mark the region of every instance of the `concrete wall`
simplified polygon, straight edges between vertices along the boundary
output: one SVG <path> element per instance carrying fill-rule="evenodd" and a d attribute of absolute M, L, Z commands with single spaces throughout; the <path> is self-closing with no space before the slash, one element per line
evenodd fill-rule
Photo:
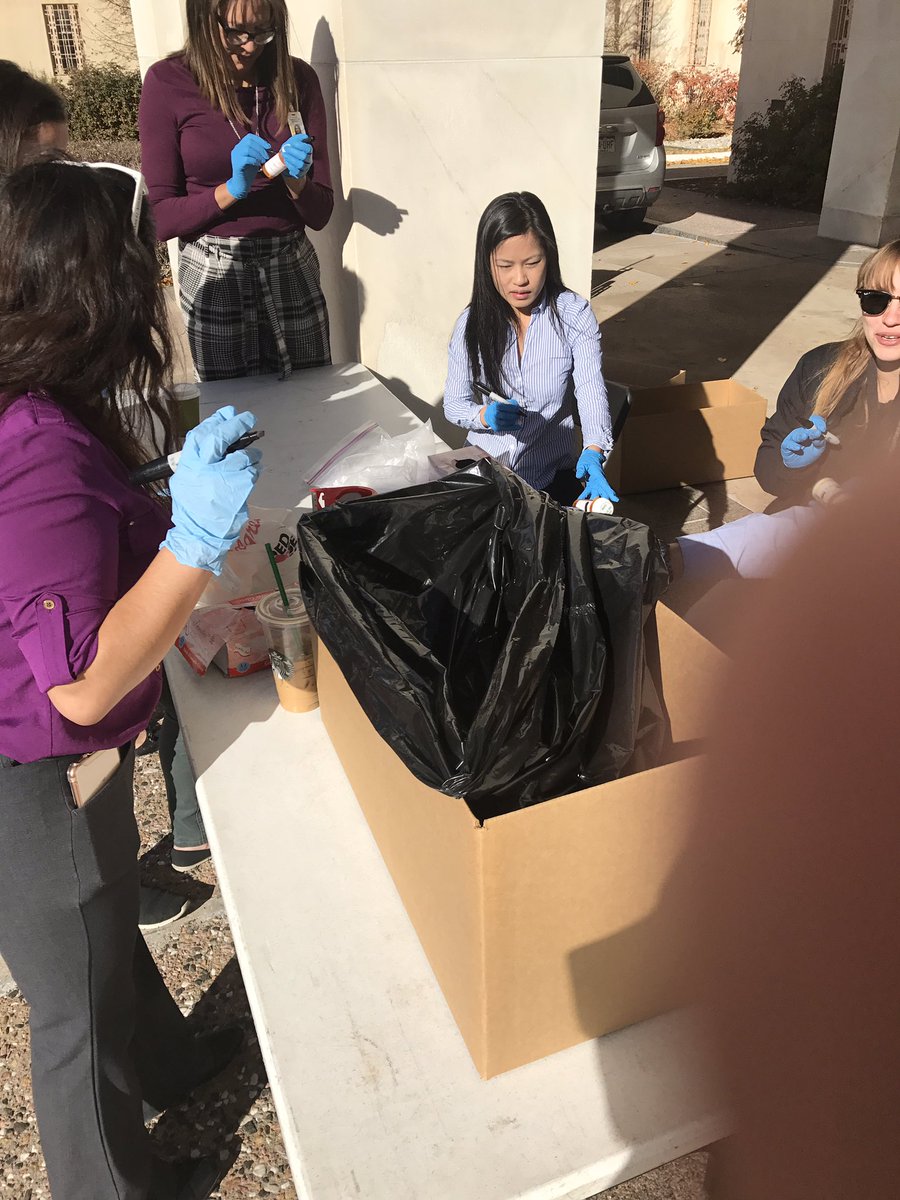
<path fill-rule="evenodd" d="M 129 69 L 136 66 L 134 38 L 125 5 L 112 3 L 107 0 L 77 0 L 76 4 L 86 63 L 113 61 Z M 30 72 L 52 76 L 53 66 L 44 19 L 41 0 L 2 0 L 3 45 L 2 56 L 11 59 Z"/>
<path fill-rule="evenodd" d="M 52 63 L 43 16 L 41 4 L 32 2 L 24 3 L 13 3 L 9 0 L 4 6 L 3 19 L 3 56 L 15 62 L 24 69 L 36 74 L 52 75 Z"/>
<path fill-rule="evenodd" d="M 183 0 L 130 0 L 139 69 L 142 77 L 151 65 L 159 59 L 183 46 L 186 32 L 185 13 Z"/>
<path fill-rule="evenodd" d="M 856 0 L 852 17 L 842 91 L 819 231 L 821 235 L 874 246 L 900 236 L 900 118 L 900 3 L 896 0 Z"/>
<path fill-rule="evenodd" d="M 752 113 L 767 110 L 770 100 L 778 97 L 780 84 L 792 76 L 803 77 L 809 84 L 822 78 L 828 40 L 833 0 L 771 0 L 749 0 L 741 63 L 735 129 Z"/>
<path fill-rule="evenodd" d="M 454 320 L 469 300 L 477 220 L 487 201 L 503 191 L 529 189 L 546 202 L 556 228 L 564 277 L 572 288 L 589 295 L 604 8 L 594 0 L 568 0 L 565 22 L 546 0 L 458 0 L 451 10 L 437 0 L 420 0 L 413 9 L 398 0 L 289 0 L 293 50 L 316 66 L 329 110 L 329 141 L 337 206 L 328 228 L 311 236 L 319 254 L 332 326 L 333 360 L 359 359 L 386 380 L 420 414 L 440 400 L 445 376 L 447 343 Z M 182 27 L 173 20 L 177 0 L 132 0 L 141 69 L 182 42 Z"/>
<path fill-rule="evenodd" d="M 650 58 L 657 62 L 668 62 L 680 68 L 692 64 L 694 51 L 692 39 L 694 12 L 697 0 L 654 0 Z M 740 55 L 734 53 L 730 44 L 738 25 L 736 0 L 712 0 L 709 41 L 705 63 L 698 64 L 711 68 L 725 68 L 736 71 L 740 68 Z M 636 56 L 641 0 L 607 0 L 606 35 L 610 49 L 617 29 L 619 33 L 619 50 Z"/>
<path fill-rule="evenodd" d="M 737 3 L 733 0 L 715 0 L 711 12 L 707 66 L 731 71 L 737 73 L 741 70 L 742 57 L 740 52 L 735 52 L 731 44 L 738 28 Z"/>

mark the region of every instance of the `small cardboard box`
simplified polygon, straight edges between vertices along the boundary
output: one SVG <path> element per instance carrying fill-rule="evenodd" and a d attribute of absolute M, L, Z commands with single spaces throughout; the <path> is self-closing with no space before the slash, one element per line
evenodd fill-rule
<path fill-rule="evenodd" d="M 687 484 L 701 484 L 752 475 L 762 427 L 766 417 L 766 400 L 757 393 L 730 379 L 697 383 L 676 383 L 661 387 L 633 391 L 630 413 L 608 461 L 607 477 L 617 493 L 624 494 L 662 489 Z"/>
<path fill-rule="evenodd" d="M 664 688 L 676 745 L 672 761 L 655 769 L 516 811 L 479 824 L 463 801 L 431 789 L 414 777 L 370 724 L 330 655 L 321 648 L 317 681 L 323 720 L 478 1071 L 486 1078 L 679 1006 L 687 992 L 674 903 L 666 902 L 692 813 L 695 740 L 703 736 L 707 714 L 702 683 L 716 674 L 723 657 L 673 612 L 657 607 Z"/>

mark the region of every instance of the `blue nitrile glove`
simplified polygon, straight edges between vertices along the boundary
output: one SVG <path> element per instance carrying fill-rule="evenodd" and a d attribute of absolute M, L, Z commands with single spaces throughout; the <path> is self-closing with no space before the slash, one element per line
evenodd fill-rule
<path fill-rule="evenodd" d="M 492 401 L 481 410 L 481 418 L 484 425 L 497 433 L 511 432 L 519 428 L 523 420 L 523 412 L 520 406 L 514 401 Z"/>
<path fill-rule="evenodd" d="M 160 548 L 167 548 L 182 565 L 201 568 L 219 575 L 226 554 L 236 540 L 248 516 L 247 502 L 260 472 L 260 451 L 254 447 L 225 455 L 226 448 L 255 426 L 256 420 L 252 413 L 246 412 L 236 415 L 234 407 L 226 405 L 189 432 L 175 470 L 169 482 L 173 524 Z"/>
<path fill-rule="evenodd" d="M 815 428 L 811 429 L 801 428 L 795 429 L 784 438 L 781 445 L 781 454 L 784 465 L 791 469 L 808 467 L 817 461 L 824 453 L 827 443 L 823 435 L 826 430 L 826 423 L 824 418 L 814 413 L 809 419 Z"/>
<path fill-rule="evenodd" d="M 263 164 L 271 157 L 269 144 L 256 134 L 248 133 L 237 144 L 231 152 L 232 176 L 225 185 L 230 194 L 237 200 L 243 199 L 249 194 L 253 182 Z"/>
<path fill-rule="evenodd" d="M 287 173 L 291 178 L 299 179 L 306 175 L 312 166 L 313 150 L 308 134 L 299 134 L 291 137 L 282 146 L 280 152 L 285 163 Z"/>
<path fill-rule="evenodd" d="M 594 499 L 600 497 L 606 498 L 611 502 L 618 502 L 619 498 L 608 482 L 603 471 L 604 456 L 601 451 L 591 448 L 587 448 L 582 451 L 575 468 L 576 477 L 580 480 L 587 479 L 586 486 L 578 499 Z"/>

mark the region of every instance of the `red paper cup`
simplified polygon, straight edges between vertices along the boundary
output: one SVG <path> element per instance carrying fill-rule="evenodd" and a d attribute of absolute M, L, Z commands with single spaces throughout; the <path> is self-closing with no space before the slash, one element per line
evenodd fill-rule
<path fill-rule="evenodd" d="M 314 508 L 320 510 L 346 497 L 354 497 L 359 498 L 375 495 L 373 489 L 364 486 L 349 485 L 345 486 L 316 488 L 318 487 L 310 487 Z"/>

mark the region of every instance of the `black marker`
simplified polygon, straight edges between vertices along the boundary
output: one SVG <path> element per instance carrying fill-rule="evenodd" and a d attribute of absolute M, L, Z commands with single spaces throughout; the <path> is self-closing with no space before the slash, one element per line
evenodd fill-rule
<path fill-rule="evenodd" d="M 515 403 L 508 398 L 499 395 L 484 385 L 473 381 L 472 386 L 474 390 L 493 401 L 510 404 L 508 403 Z"/>
<path fill-rule="evenodd" d="M 168 478 L 174 473 L 181 455 L 181 450 L 151 461 L 136 469 L 129 474 L 129 481 L 133 484 L 139 485 L 162 480 Z M 260 438 L 264 436 L 264 430 L 253 430 L 243 435 L 228 447 L 225 452 L 227 454 L 244 449 Z"/>
<path fill-rule="evenodd" d="M 818 436 L 821 436 L 829 443 L 838 447 L 841 443 L 839 437 L 829 431 L 820 432 L 815 424 L 810 419 L 804 419 L 801 423 L 802 427 L 808 430 L 816 430 Z"/>

